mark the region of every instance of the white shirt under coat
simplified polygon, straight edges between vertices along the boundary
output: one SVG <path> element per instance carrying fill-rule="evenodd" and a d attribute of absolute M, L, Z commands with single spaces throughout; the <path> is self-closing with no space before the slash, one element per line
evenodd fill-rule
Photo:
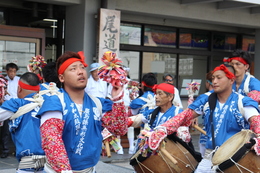
<path fill-rule="evenodd" d="M 10 100 L 12 98 L 18 98 L 17 94 L 18 86 L 18 82 L 20 78 L 21 77 L 15 76 L 12 81 L 7 75 L 6 78 L 8 80 L 7 91 L 10 95 L 7 94 L 7 96 L 6 94 L 4 100 Z"/>
<path fill-rule="evenodd" d="M 104 81 L 100 79 L 97 80 L 99 81 L 95 81 L 93 77 L 92 76 L 91 74 L 90 77 L 88 79 L 87 85 L 85 89 L 85 93 L 86 92 L 91 95 L 97 97 L 106 98 L 107 94 L 107 82 Z"/>

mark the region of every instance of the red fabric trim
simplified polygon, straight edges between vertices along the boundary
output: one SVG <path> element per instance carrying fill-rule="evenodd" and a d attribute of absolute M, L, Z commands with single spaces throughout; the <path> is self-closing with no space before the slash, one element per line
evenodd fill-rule
<path fill-rule="evenodd" d="M 19 86 L 24 89 L 28 90 L 39 91 L 40 90 L 40 86 L 39 85 L 35 86 L 29 85 L 24 83 L 20 80 L 19 79 L 18 84 Z"/>
<path fill-rule="evenodd" d="M 232 60 L 236 60 L 244 64 L 244 65 L 248 64 L 243 58 L 239 57 L 231 57 L 233 58 L 224 59 L 223 62 L 231 62 Z"/>
<path fill-rule="evenodd" d="M 63 74 L 65 70 L 66 70 L 68 66 L 75 62 L 80 61 L 84 66 L 85 67 L 89 66 L 85 63 L 85 59 L 84 54 L 81 50 L 79 53 L 78 51 L 78 55 L 79 55 L 81 59 L 76 58 L 72 57 L 73 58 L 68 59 L 59 67 L 58 74 Z"/>
<path fill-rule="evenodd" d="M 174 94 L 174 86 L 170 84 L 164 83 L 160 83 L 162 84 L 154 85 L 153 90 L 155 93 L 157 89 L 163 90 L 163 91 Z"/>
<path fill-rule="evenodd" d="M 222 64 L 220 66 L 216 67 L 213 71 L 213 73 L 219 70 L 223 71 L 226 75 L 226 77 L 230 79 L 234 79 L 235 77 L 235 75 L 231 72 L 230 72 L 226 66 Z"/>
<path fill-rule="evenodd" d="M 51 166 L 56 172 L 60 172 L 63 170 L 71 170 L 71 168 L 68 156 L 62 138 L 62 134 L 64 125 L 64 121 L 60 119 L 54 118 L 52 118 L 47 120 L 40 126 L 42 142 L 42 147 L 45 152 L 48 162 Z"/>

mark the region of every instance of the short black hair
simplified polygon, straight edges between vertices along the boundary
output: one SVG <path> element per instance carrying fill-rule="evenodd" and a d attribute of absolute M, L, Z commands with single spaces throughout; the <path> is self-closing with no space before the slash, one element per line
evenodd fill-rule
<path fill-rule="evenodd" d="M 43 77 L 44 78 L 46 82 L 55 82 L 59 80 L 58 77 L 56 69 L 56 63 L 54 62 L 50 62 L 48 63 L 47 63 L 45 67 L 42 69 Z"/>
<path fill-rule="evenodd" d="M 20 78 L 21 81 L 26 83 L 27 84 L 32 86 L 36 86 L 40 84 L 40 81 L 38 76 L 34 73 L 30 72 L 27 72 L 23 74 Z"/>
<path fill-rule="evenodd" d="M 249 52 L 239 49 L 235 49 L 237 50 L 234 50 L 229 58 L 236 57 L 240 57 L 246 61 L 249 65 L 249 67 L 251 67 L 252 59 L 252 58 Z"/>
<path fill-rule="evenodd" d="M 15 68 L 17 72 L 19 70 L 18 66 L 14 63 L 9 63 L 5 65 L 7 66 L 5 68 L 7 72 L 10 68 Z"/>
<path fill-rule="evenodd" d="M 153 85 L 157 84 L 157 79 L 155 75 L 156 74 L 149 72 L 151 73 L 148 73 L 144 75 L 143 76 L 141 81 L 145 83 L 145 84 L 149 86 L 153 86 Z M 152 91 L 152 88 L 151 88 L 144 86 L 144 91 Z"/>

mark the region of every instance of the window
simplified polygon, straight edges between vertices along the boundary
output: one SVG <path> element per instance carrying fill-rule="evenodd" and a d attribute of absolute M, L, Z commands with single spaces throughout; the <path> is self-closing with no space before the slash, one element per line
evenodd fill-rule
<path fill-rule="evenodd" d="M 3 74 L 4 75 L 6 74 L 5 69 L 6 64 L 11 62 L 17 64 L 19 68 L 18 72 L 17 70 L 17 75 L 21 75 L 26 72 L 27 72 L 27 65 L 29 64 L 29 60 L 39 52 L 39 39 L 26 38 L 16 37 L 9 37 L 1 36 L 0 39 L 0 70 Z"/>
<path fill-rule="evenodd" d="M 236 42 L 237 40 L 236 35 L 230 34 L 214 34 L 213 37 L 213 49 L 215 50 L 232 51 L 235 49 L 236 49 Z"/>
<path fill-rule="evenodd" d="M 125 66 L 130 68 L 129 75 L 132 80 L 140 81 L 139 80 L 139 64 L 140 54 L 139 52 L 129 51 L 120 51 L 120 59 L 122 60 L 122 64 Z"/>
<path fill-rule="evenodd" d="M 206 90 L 205 85 L 205 81 L 207 70 L 207 58 L 206 56 L 186 55 L 180 55 L 179 66 L 179 71 L 180 87 L 178 87 L 180 91 L 180 95 L 183 96 L 188 96 L 188 90 L 185 88 L 188 87 L 188 83 L 190 83 L 193 81 L 200 83 L 199 88 L 199 90 L 195 93 L 195 97 L 196 96 L 205 92 Z"/>
<path fill-rule="evenodd" d="M 176 47 L 176 29 L 159 27 L 151 26 L 145 26 L 144 41 L 144 45 L 147 46 L 165 47 Z"/>
<path fill-rule="evenodd" d="M 158 53 L 144 52 L 143 55 L 143 68 L 142 66 L 143 73 L 142 75 L 147 73 L 152 72 L 156 74 L 157 79 L 158 83 L 162 83 L 163 81 L 163 76 L 165 73 L 169 73 L 173 75 L 173 76 L 176 75 L 176 65 L 177 55 L 175 54 L 162 53 Z"/>
<path fill-rule="evenodd" d="M 180 31 L 179 41 L 180 39 L 179 47 L 181 48 L 185 48 L 202 49 L 208 49 L 209 41 L 209 33 L 207 32 L 198 31 L 182 29 Z"/>
<path fill-rule="evenodd" d="M 137 45 L 141 45 L 141 25 L 127 24 L 123 24 L 125 23 L 121 24 L 120 29 L 120 44 L 126 44 Z"/>
<path fill-rule="evenodd" d="M 255 38 L 252 36 L 243 36 L 242 45 L 242 50 L 250 52 L 250 53 L 254 53 L 255 51 Z"/>

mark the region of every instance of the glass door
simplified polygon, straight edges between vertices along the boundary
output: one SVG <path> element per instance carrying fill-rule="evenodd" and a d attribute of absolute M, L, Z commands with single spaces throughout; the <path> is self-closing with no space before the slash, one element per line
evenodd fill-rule
<path fill-rule="evenodd" d="M 40 54 L 40 39 L 34 38 L 13 37 L 11 36 L 0 36 L 0 72 L 4 75 L 6 75 L 5 68 L 6 64 L 11 62 L 17 64 L 19 68 L 17 75 L 21 75 L 26 72 L 27 72 L 27 65 L 29 64 L 29 60 L 34 56 Z"/>

